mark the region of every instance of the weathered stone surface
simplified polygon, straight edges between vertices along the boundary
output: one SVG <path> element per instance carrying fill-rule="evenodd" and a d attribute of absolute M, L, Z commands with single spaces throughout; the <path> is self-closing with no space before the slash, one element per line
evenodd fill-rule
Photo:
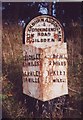
<path fill-rule="evenodd" d="M 31 21 L 26 28 L 25 33 L 25 45 L 23 45 L 23 55 L 24 59 L 23 66 L 23 93 L 35 98 L 40 99 L 38 100 L 46 101 L 63 95 L 68 94 L 67 77 L 67 44 L 63 42 L 63 31 L 62 27 L 59 22 L 55 19 L 51 17 L 45 16 L 41 16 L 43 17 L 38 17 Z"/>

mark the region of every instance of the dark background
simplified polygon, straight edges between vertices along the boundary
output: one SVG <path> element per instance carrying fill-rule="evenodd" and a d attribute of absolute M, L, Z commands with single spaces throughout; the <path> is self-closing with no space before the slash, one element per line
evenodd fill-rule
<path fill-rule="evenodd" d="M 38 2 L 40 3 L 36 2 L 31 3 L 29 2 L 25 3 L 21 2 L 23 3 L 15 2 L 17 3 L 13 2 L 15 3 L 11 2 L 10 3 L 6 2 L 8 3 L 2 3 L 3 9 L 2 14 L 3 12 L 3 20 L 13 22 L 19 22 L 19 20 L 25 20 L 23 21 L 27 22 L 33 18 L 37 16 L 42 14 L 46 14 L 51 15 L 57 18 L 60 22 L 68 24 L 72 21 L 77 22 L 78 20 L 79 22 L 82 16 L 81 11 L 82 2 L 64 2 L 58 3 L 60 2 L 56 3 L 44 2 L 45 3 Z M 49 11 L 46 13 L 41 10 L 43 12 L 40 12 L 40 6 L 44 8 L 43 9 L 45 8 Z M 54 14 L 53 12 L 54 9 Z"/>
<path fill-rule="evenodd" d="M 82 67 L 83 62 L 82 53 L 83 53 L 82 48 L 82 36 L 81 32 L 83 25 L 82 20 L 83 16 L 82 11 L 82 2 L 66 2 L 56 3 L 44 2 L 40 3 L 36 2 L 19 3 L 7 2 L 3 2 L 2 5 L 2 54 L 2 58 L 3 66 L 2 64 L 3 80 L 3 90 L 2 88 L 3 96 L 2 95 L 3 99 L 2 98 L 3 104 L 3 110 L 2 108 L 3 116 L 3 120 L 6 118 L 6 119 L 13 118 L 43 118 L 47 118 L 51 119 L 56 118 L 54 119 L 60 118 L 58 119 L 65 118 L 81 118 L 82 114 L 81 109 L 83 99 L 82 94 L 83 96 L 82 88 L 83 90 L 82 79 L 82 72 L 83 74 Z M 40 101 L 23 94 L 22 89 L 22 61 L 23 63 L 22 53 L 23 35 L 25 26 L 32 18 L 44 14 L 45 14 L 53 16 L 60 21 L 64 28 L 65 38 L 66 43 L 67 41 L 68 59 L 68 84 L 69 94 L 67 95 L 62 96 L 46 102 L 42 102 Z"/>

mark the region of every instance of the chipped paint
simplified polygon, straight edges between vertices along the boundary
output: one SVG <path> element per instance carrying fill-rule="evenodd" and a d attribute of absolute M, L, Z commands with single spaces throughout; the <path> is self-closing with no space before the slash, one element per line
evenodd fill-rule
<path fill-rule="evenodd" d="M 30 96 L 40 100 L 45 101 L 58 97 L 62 96 L 63 95 L 68 94 L 67 77 L 67 44 L 63 42 L 64 38 L 64 34 L 63 29 L 61 25 L 55 18 L 49 16 L 43 15 L 45 16 L 40 16 L 33 19 L 27 26 L 25 30 L 25 45 L 23 45 L 23 59 L 24 57 L 23 66 L 23 93 Z"/>

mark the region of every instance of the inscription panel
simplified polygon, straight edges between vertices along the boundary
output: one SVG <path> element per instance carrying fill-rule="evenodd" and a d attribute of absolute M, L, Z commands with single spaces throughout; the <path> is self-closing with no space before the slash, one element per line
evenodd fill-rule
<path fill-rule="evenodd" d="M 63 95 L 68 94 L 67 77 L 67 44 L 63 42 L 64 35 L 63 30 L 61 25 L 55 18 L 48 16 L 40 16 L 36 18 L 35 18 L 26 26 L 25 33 L 25 45 L 23 45 L 23 93 L 40 100 L 45 101 L 58 97 Z"/>

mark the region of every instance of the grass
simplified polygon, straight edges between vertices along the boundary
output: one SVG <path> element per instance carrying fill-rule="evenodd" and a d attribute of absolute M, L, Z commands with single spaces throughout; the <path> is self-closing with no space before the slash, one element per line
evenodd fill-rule
<path fill-rule="evenodd" d="M 82 76 L 82 70 L 81 70 L 83 62 L 83 59 L 81 53 L 81 46 L 80 31 L 80 27 L 78 23 L 77 26 L 71 26 L 66 29 L 66 39 L 68 47 L 68 79 L 69 95 L 67 96 L 63 96 L 45 103 L 38 101 L 25 95 L 23 95 L 22 90 L 22 46 L 23 28 L 18 26 L 19 25 L 10 26 L 4 25 L 3 30 L 3 40 L 2 38 L 3 46 L 2 44 L 3 52 L 3 56 L 2 61 L 3 59 L 3 65 L 2 69 L 3 73 L 3 80 L 2 85 L 3 83 L 3 90 L 2 88 L 3 94 L 2 98 L 3 102 L 3 117 L 6 118 L 32 118 L 36 117 L 45 118 L 69 118 L 80 118 L 82 114 L 81 111 L 81 101 L 83 101 L 83 99 L 81 95 L 83 94 L 82 90 L 83 86 L 81 83 L 82 79 L 81 74 Z M 37 108 L 36 106 L 37 104 Z M 35 112 L 36 110 L 36 114 Z"/>

